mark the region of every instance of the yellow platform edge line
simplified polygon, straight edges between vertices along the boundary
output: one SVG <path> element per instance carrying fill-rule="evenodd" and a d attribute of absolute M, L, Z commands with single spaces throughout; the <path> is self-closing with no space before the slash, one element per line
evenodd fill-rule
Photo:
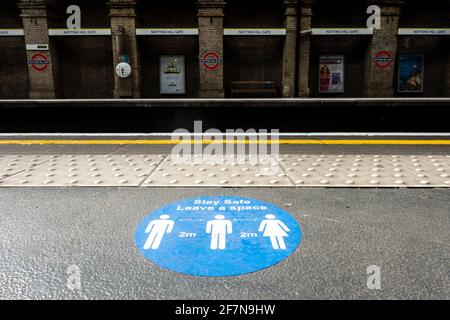
<path fill-rule="evenodd" d="M 362 140 L 358 139 L 350 140 L 317 140 L 307 139 L 301 140 L 295 139 L 263 140 L 202 140 L 182 139 L 180 140 L 0 140 L 0 145 L 166 145 L 189 144 L 203 144 L 207 145 L 212 144 L 268 144 L 293 145 L 450 145 L 450 140 Z"/>

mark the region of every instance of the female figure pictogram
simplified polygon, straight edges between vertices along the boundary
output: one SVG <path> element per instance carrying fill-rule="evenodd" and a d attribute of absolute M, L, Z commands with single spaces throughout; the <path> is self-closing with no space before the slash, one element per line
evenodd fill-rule
<path fill-rule="evenodd" d="M 281 249 L 282 250 L 286 250 L 286 246 L 284 241 L 284 237 L 288 237 L 287 231 L 288 232 L 291 230 L 281 221 L 275 219 L 275 215 L 269 214 L 265 216 L 266 220 L 263 220 L 260 225 L 258 231 L 263 233 L 263 237 L 270 237 L 271 242 L 273 249 L 277 250 Z"/>

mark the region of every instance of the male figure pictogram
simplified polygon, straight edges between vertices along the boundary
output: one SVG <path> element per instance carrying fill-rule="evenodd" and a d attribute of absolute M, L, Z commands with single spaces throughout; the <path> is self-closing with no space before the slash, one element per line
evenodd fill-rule
<path fill-rule="evenodd" d="M 226 247 L 226 234 L 232 234 L 232 224 L 230 220 L 225 220 L 225 217 L 222 215 L 216 215 L 215 218 L 217 220 L 212 220 L 207 223 L 206 233 L 211 234 L 211 238 L 210 249 L 215 250 L 219 249 L 223 251 Z"/>
<path fill-rule="evenodd" d="M 150 249 L 150 248 L 154 250 L 158 249 L 163 238 L 166 233 L 171 233 L 173 229 L 174 225 L 174 221 L 168 219 L 171 217 L 168 215 L 161 215 L 159 220 L 152 220 L 146 228 L 145 233 L 149 234 L 148 238 L 144 246 L 144 250 Z"/>

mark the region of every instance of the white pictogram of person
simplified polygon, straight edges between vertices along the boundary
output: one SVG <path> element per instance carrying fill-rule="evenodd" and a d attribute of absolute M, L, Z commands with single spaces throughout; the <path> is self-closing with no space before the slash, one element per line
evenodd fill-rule
<path fill-rule="evenodd" d="M 260 225 L 258 231 L 263 233 L 263 237 L 270 237 L 271 242 L 273 249 L 278 250 L 286 250 L 286 245 L 284 241 L 284 237 L 288 237 L 287 232 L 291 231 L 282 221 L 274 219 L 277 217 L 272 214 L 265 215 L 266 220 L 263 220 Z"/>
<path fill-rule="evenodd" d="M 173 229 L 174 225 L 174 221 L 168 219 L 171 217 L 168 215 L 162 215 L 156 220 L 152 220 L 146 228 L 145 233 L 149 234 L 148 238 L 143 248 L 146 250 L 150 248 L 154 250 L 158 249 L 165 234 L 171 233 Z"/>
<path fill-rule="evenodd" d="M 232 222 L 229 220 L 225 220 L 225 216 L 221 215 L 216 215 L 214 220 L 208 221 L 206 229 L 206 233 L 211 234 L 211 238 L 210 249 L 215 250 L 219 249 L 223 251 L 226 247 L 226 234 L 232 234 Z"/>

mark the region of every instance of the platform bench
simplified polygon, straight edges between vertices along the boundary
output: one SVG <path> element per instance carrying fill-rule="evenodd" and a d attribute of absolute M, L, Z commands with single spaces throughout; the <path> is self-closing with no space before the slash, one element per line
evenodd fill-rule
<path fill-rule="evenodd" d="M 258 98 L 256 97 L 263 98 L 276 98 L 277 94 L 274 81 L 233 81 L 231 88 L 231 97 L 234 98 L 253 97 Z"/>

